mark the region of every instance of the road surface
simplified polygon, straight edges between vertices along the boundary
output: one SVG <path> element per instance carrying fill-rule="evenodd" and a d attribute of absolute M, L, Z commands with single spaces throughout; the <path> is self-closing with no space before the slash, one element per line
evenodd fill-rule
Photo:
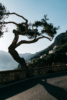
<path fill-rule="evenodd" d="M 11 85 L 1 88 L 0 89 L 0 100 L 67 100 L 67 72 L 60 72 L 62 73 L 58 73 L 44 76 L 36 78 L 35 78 L 28 80 L 24 81 Z"/>

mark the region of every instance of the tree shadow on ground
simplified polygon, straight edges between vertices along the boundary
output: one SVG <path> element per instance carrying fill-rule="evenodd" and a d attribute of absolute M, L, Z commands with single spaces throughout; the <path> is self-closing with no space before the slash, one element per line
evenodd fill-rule
<path fill-rule="evenodd" d="M 67 100 L 67 91 L 66 93 L 65 89 L 55 86 L 51 84 L 47 83 L 47 79 L 55 77 L 59 78 L 57 77 L 62 76 L 66 76 L 67 75 L 67 71 L 66 73 L 56 74 L 52 75 L 44 76 L 37 78 L 32 79 L 18 83 L 18 84 L 11 85 L 4 88 L 0 88 L 0 100 L 4 100 L 9 98 L 20 93 L 32 88 L 33 87 L 39 84 L 40 84 L 45 88 L 47 92 L 58 100 Z M 42 81 L 43 78 L 45 81 Z"/>
<path fill-rule="evenodd" d="M 58 100 L 67 100 L 67 91 L 64 89 L 51 84 L 47 83 L 47 79 L 44 80 L 46 81 L 41 81 L 40 84 L 43 85 L 47 92 Z"/>

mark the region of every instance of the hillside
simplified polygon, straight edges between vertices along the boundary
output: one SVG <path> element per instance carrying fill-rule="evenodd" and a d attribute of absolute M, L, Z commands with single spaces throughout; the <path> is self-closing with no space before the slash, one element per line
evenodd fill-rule
<path fill-rule="evenodd" d="M 55 39 L 54 43 L 53 43 L 48 47 L 33 57 L 32 59 L 38 58 L 42 55 L 44 54 L 48 54 L 49 51 L 52 50 L 55 45 L 58 45 L 59 46 L 66 42 L 67 42 L 67 30 L 66 32 L 59 34 Z"/>
<path fill-rule="evenodd" d="M 46 55 L 46 57 L 41 58 L 43 59 L 38 59 L 34 60 L 32 65 L 30 64 L 29 63 L 30 68 L 43 67 L 47 66 L 51 66 L 56 65 L 57 67 L 58 63 L 60 65 L 66 65 L 67 63 L 67 42 L 63 44 L 58 47 L 54 53 Z"/>

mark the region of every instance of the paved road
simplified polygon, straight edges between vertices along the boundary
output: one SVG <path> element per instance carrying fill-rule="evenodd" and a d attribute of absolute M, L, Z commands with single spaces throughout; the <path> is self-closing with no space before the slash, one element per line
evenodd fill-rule
<path fill-rule="evenodd" d="M 0 100 L 67 100 L 67 72 L 64 72 L 60 73 L 49 75 L 44 76 L 37 78 L 32 79 L 25 81 L 12 85 L 8 86 L 4 88 L 0 88 Z"/>

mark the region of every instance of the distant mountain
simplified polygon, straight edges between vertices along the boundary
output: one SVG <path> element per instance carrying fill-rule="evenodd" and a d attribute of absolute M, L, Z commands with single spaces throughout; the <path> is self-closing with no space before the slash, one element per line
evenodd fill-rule
<path fill-rule="evenodd" d="M 5 70 L 11 70 L 17 68 L 18 64 L 17 62 L 13 60 L 12 56 L 8 53 L 4 51 L 0 51 L 0 71 Z"/>
<path fill-rule="evenodd" d="M 33 59 L 38 58 L 42 55 L 44 54 L 48 54 L 49 51 L 52 50 L 55 45 L 56 45 L 60 46 L 63 42 L 67 42 L 67 30 L 66 32 L 59 34 L 55 39 L 54 44 L 53 42 L 50 46 L 43 50 L 38 53 L 39 54 L 33 55 L 35 56 L 31 58 Z"/>
<path fill-rule="evenodd" d="M 55 42 L 59 42 L 64 39 L 67 43 L 67 31 L 65 32 L 60 34 L 55 38 Z"/>
<path fill-rule="evenodd" d="M 19 54 L 21 58 L 22 56 L 26 61 L 30 59 L 30 58 L 34 56 L 35 55 L 30 53 L 27 53 L 23 54 Z"/>
<path fill-rule="evenodd" d="M 0 71 L 6 70 L 10 70 L 15 69 L 18 67 L 18 64 L 12 57 L 9 53 L 4 51 L 0 51 Z M 29 60 L 32 56 L 33 58 L 34 54 L 26 53 L 24 54 L 19 54 L 21 58 L 22 56 L 25 60 Z"/>

